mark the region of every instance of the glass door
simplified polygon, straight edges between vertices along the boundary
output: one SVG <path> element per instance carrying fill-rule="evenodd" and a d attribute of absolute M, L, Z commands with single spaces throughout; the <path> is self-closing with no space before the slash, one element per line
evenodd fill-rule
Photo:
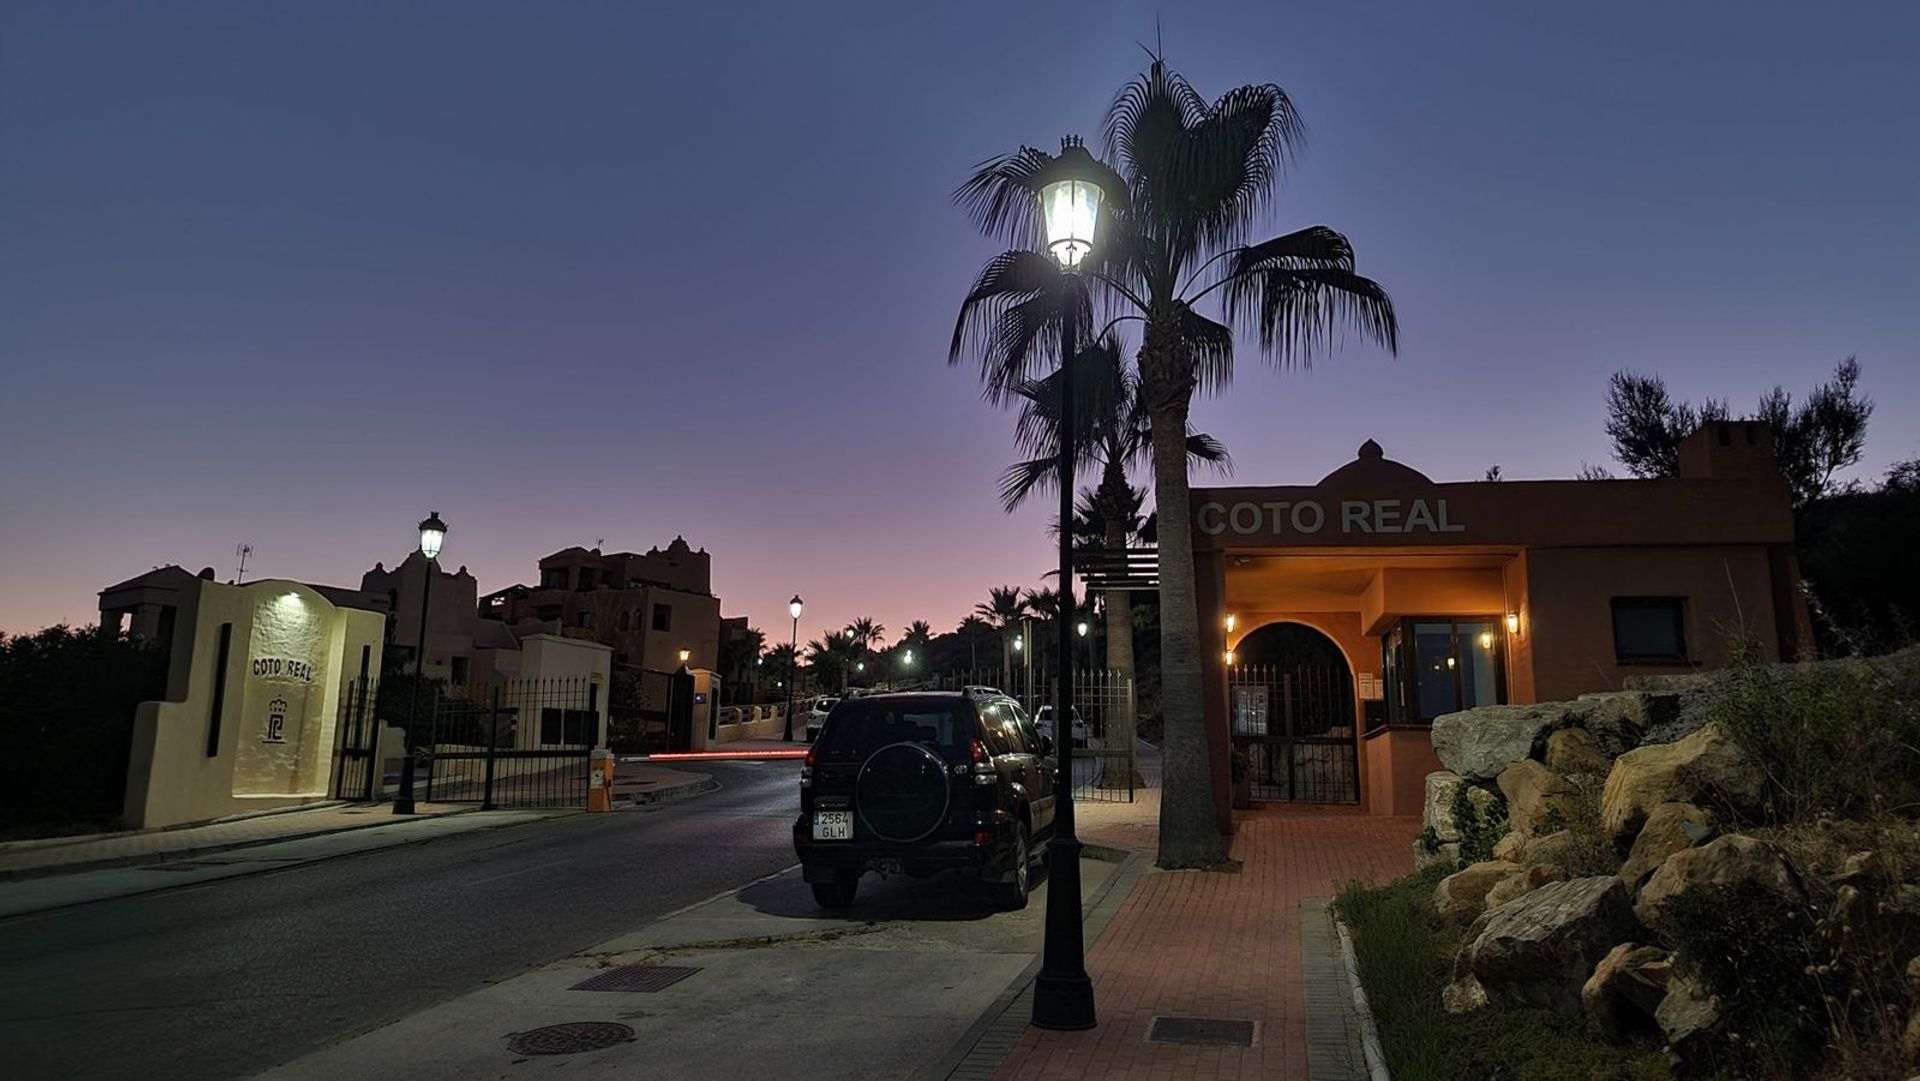
<path fill-rule="evenodd" d="M 1383 670 L 1386 674 L 1389 724 L 1429 725 L 1441 714 L 1505 701 L 1504 640 L 1497 617 L 1440 617 L 1409 617 L 1396 624 L 1383 639 Z"/>

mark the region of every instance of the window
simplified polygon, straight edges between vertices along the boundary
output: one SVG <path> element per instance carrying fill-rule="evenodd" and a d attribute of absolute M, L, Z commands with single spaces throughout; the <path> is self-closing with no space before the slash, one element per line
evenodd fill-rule
<path fill-rule="evenodd" d="M 563 568 L 546 568 L 541 571 L 541 588 L 565 588 L 567 583 L 567 571 Z"/>
<path fill-rule="evenodd" d="M 1403 620 L 1383 640 L 1383 667 L 1389 724 L 1431 724 L 1439 715 L 1504 701 L 1504 634 L 1494 617 L 1417 617 Z"/>
<path fill-rule="evenodd" d="M 652 607 L 651 620 L 652 629 L 657 632 L 666 632 L 671 630 L 671 605 L 656 602 Z"/>
<path fill-rule="evenodd" d="M 597 731 L 597 714 L 596 710 L 565 709 L 546 707 L 541 712 L 540 743 L 550 745 L 591 746 Z"/>
<path fill-rule="evenodd" d="M 619 623 L 619 630 L 623 632 L 630 631 L 632 624 L 632 615 L 631 611 L 622 611 Z"/>
<path fill-rule="evenodd" d="M 592 613 L 589 611 L 582 611 L 576 614 L 576 626 L 583 628 L 590 628 L 593 626 Z"/>
<path fill-rule="evenodd" d="M 1619 663 L 1686 663 L 1688 659 L 1684 631 L 1684 598 L 1668 597 L 1617 597 L 1612 599 L 1612 619 L 1616 656 Z"/>
<path fill-rule="evenodd" d="M 465 657 L 451 657 L 450 662 L 450 683 L 457 685 L 467 684 L 469 671 L 469 659 Z"/>
<path fill-rule="evenodd" d="M 578 570 L 578 591 L 589 591 L 593 589 L 595 584 L 595 570 L 583 567 Z"/>

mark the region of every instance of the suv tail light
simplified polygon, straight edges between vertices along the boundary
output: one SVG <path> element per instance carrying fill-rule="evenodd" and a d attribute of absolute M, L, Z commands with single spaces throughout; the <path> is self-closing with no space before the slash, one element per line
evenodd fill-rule
<path fill-rule="evenodd" d="M 813 770 L 815 759 L 815 748 L 810 745 L 803 758 L 800 774 L 800 787 L 806 788 L 811 786 Z"/>
<path fill-rule="evenodd" d="M 982 740 L 976 739 L 971 744 L 972 773 L 975 785 L 989 786 L 996 784 L 997 778 L 990 750 Z"/>

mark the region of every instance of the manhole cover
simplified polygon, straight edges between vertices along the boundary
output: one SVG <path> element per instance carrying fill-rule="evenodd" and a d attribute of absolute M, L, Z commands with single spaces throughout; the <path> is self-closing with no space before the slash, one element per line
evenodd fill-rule
<path fill-rule="evenodd" d="M 1251 1047 L 1255 1040 L 1256 1022 L 1247 1021 L 1198 1018 L 1158 1017 L 1152 1021 L 1148 1036 L 1148 1041 L 1195 1045 Z"/>
<path fill-rule="evenodd" d="M 586 991 L 640 992 L 647 993 L 660 991 L 700 971 L 700 967 L 682 967 L 642 964 L 634 964 L 605 970 L 575 985 L 570 989 Z"/>
<path fill-rule="evenodd" d="M 573 1022 L 542 1027 L 510 1035 L 507 1047 L 510 1052 L 526 1055 L 560 1055 L 604 1049 L 634 1039 L 633 1029 L 623 1024 L 604 1022 Z"/>

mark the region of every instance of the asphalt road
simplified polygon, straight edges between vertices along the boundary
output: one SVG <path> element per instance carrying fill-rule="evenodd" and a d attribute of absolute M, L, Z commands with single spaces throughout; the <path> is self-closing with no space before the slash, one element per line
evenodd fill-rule
<path fill-rule="evenodd" d="M 251 1074 L 598 943 L 673 911 L 794 864 L 789 827 L 798 805 L 795 762 L 701 763 L 725 786 L 721 791 L 656 809 L 554 819 L 524 826 L 401 847 L 249 877 L 0 921 L 0 1075 L 22 1079 L 61 1078 L 217 1081 Z"/>

